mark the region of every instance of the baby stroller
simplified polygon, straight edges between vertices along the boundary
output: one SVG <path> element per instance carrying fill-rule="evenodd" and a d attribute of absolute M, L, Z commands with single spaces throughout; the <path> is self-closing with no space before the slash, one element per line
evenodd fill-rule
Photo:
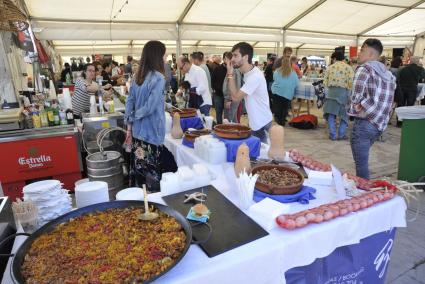
<path fill-rule="evenodd" d="M 314 86 L 315 94 L 317 96 L 317 100 L 316 102 L 317 106 L 319 109 L 323 106 L 326 94 L 325 93 L 325 88 L 323 82 L 323 80 L 320 80 L 311 84 Z"/>

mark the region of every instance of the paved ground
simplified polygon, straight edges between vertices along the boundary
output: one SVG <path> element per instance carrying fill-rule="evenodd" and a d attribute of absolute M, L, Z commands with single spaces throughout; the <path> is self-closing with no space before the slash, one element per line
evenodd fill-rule
<path fill-rule="evenodd" d="M 408 218 L 414 217 L 418 205 L 420 208 L 420 213 L 415 221 L 409 222 L 407 228 L 398 229 L 394 246 L 391 258 L 392 258 L 386 280 L 386 283 L 401 284 L 414 284 L 418 283 L 425 284 L 425 193 L 421 193 L 419 203 L 415 202 L 409 203 Z M 330 163 L 331 162 L 341 170 L 355 173 L 354 163 L 352 157 L 349 141 L 332 141 L 328 139 L 326 125 L 322 118 L 321 110 L 313 109 L 313 113 L 319 117 L 319 128 L 315 130 L 300 130 L 289 127 L 285 127 L 285 149 L 296 148 L 318 160 Z M 382 176 L 397 177 L 397 172 L 401 129 L 393 126 L 395 122 L 393 118 L 383 137 L 382 141 L 375 142 L 371 150 L 369 164 L 371 174 L 371 178 L 384 177 Z M 246 122 L 245 118 L 242 122 Z"/>

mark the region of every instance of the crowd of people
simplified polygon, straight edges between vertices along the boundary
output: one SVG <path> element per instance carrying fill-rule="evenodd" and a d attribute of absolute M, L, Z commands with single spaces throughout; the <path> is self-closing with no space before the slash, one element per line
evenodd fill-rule
<path fill-rule="evenodd" d="M 126 105 L 127 138 L 126 143 L 132 144 L 133 165 L 132 169 L 133 185 L 147 184 L 151 191 L 157 191 L 161 173 L 176 168 L 174 158 L 163 145 L 165 136 L 164 103 L 164 95 L 170 90 L 185 99 L 185 107 L 197 108 L 204 116 L 209 116 L 212 106 L 215 110 L 217 123 L 221 124 L 225 120 L 239 124 L 242 113 L 246 113 L 252 133 L 263 142 L 267 142 L 267 133 L 272 124 L 273 118 L 277 124 L 285 126 L 299 80 L 303 77 L 322 78 L 327 91 L 323 109 L 324 117 L 328 124 L 329 140 L 343 140 L 348 139 L 347 131 L 350 120 L 354 121 L 350 136 L 350 143 L 358 177 L 369 178 L 368 161 L 370 147 L 380 137 L 387 126 L 395 106 L 414 105 L 416 98 L 418 81 L 425 79 L 425 71 L 419 64 L 418 58 L 412 57 L 408 65 L 402 66 L 402 59 L 396 56 L 389 65 L 381 56 L 383 49 L 382 43 L 376 39 L 367 39 L 363 44 L 357 58 L 347 61 L 342 52 L 336 51 L 331 56 L 331 63 L 326 69 L 320 65 L 319 70 L 304 57 L 300 61 L 293 55 L 291 47 L 285 47 L 280 58 L 270 57 L 261 69 L 253 60 L 254 48 L 246 42 L 239 42 L 229 51 L 220 56 L 214 56 L 206 61 L 202 52 L 195 52 L 187 56 L 181 56 L 174 62 L 167 62 L 165 46 L 160 41 L 150 41 L 145 45 L 140 61 L 136 62 L 129 56 L 126 64 L 119 65 L 115 62 L 87 63 L 83 69 L 83 78 L 76 81 L 75 104 L 78 114 L 87 110 L 80 105 L 86 105 L 87 94 L 100 91 L 105 92 L 113 85 L 121 84 L 130 78 L 131 86 Z M 65 66 L 61 79 L 66 81 L 68 76 L 66 71 L 69 66 Z M 97 85 L 97 78 L 101 78 L 103 86 Z M 180 81 L 177 80 L 177 68 L 180 72 Z"/>

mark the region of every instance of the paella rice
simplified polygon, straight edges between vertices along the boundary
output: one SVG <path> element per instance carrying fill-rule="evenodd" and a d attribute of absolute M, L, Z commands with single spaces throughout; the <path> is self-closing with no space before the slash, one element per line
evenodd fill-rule
<path fill-rule="evenodd" d="M 124 209 L 109 209 L 103 212 L 97 212 L 78 217 L 58 226 L 51 232 L 40 236 L 34 241 L 25 257 L 22 267 L 22 274 L 27 284 L 43 283 L 142 283 L 160 274 L 172 265 L 179 257 L 185 249 L 186 237 L 184 230 L 176 219 L 162 212 L 158 212 L 160 217 L 150 222 L 139 221 L 138 217 L 143 211 L 139 208 L 126 208 Z"/>

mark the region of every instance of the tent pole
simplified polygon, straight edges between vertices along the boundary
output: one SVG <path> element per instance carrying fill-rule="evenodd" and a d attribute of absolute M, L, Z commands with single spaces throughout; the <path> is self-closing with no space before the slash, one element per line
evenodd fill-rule
<path fill-rule="evenodd" d="M 284 29 L 282 29 L 282 47 L 283 49 L 286 45 L 286 30 Z"/>
<path fill-rule="evenodd" d="M 176 43 L 176 59 L 178 59 L 182 54 L 181 37 L 181 25 L 178 23 L 176 23 L 177 38 Z M 181 75 L 179 67 L 178 69 L 177 67 L 178 81 L 180 81 Z"/>
<path fill-rule="evenodd" d="M 280 42 L 278 42 L 280 41 L 276 42 L 276 53 L 277 57 L 279 57 L 280 51 Z"/>

